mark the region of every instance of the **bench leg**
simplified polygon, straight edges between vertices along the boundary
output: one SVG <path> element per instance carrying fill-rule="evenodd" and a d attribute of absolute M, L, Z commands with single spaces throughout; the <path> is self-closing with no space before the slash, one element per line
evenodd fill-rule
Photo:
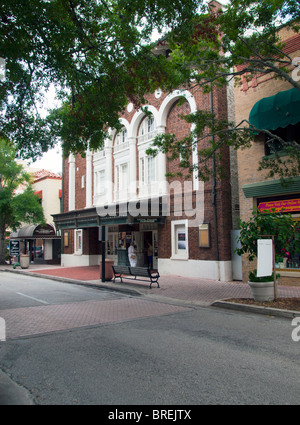
<path fill-rule="evenodd" d="M 152 283 L 156 283 L 158 288 L 160 288 L 159 284 L 156 278 L 156 280 L 152 280 L 151 278 L 150 289 L 152 289 Z"/>
<path fill-rule="evenodd" d="M 116 279 L 116 278 L 120 278 L 121 282 L 122 283 L 123 283 L 122 280 L 122 276 L 120 275 L 117 276 L 116 274 L 113 279 L 114 284 Z"/>

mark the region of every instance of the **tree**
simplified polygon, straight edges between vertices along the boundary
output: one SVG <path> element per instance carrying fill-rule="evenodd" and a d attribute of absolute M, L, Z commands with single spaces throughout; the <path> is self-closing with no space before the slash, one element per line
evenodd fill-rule
<path fill-rule="evenodd" d="M 250 81 L 255 75 L 269 75 L 287 82 L 300 92 L 300 79 L 298 62 L 284 51 L 284 45 L 280 40 L 278 30 L 284 25 L 299 33 L 300 0 L 231 0 L 223 11 L 210 5 L 210 10 L 194 17 L 194 29 L 189 37 L 183 38 L 180 32 L 173 32 L 169 37 L 172 65 L 191 88 L 200 88 L 206 93 L 225 86 L 233 79 L 238 83 L 245 74 Z M 195 125 L 194 134 L 182 141 L 178 140 L 172 135 L 160 135 L 155 142 L 156 148 L 148 152 L 154 154 L 159 150 L 170 153 L 172 158 L 181 157 L 181 166 L 192 171 L 195 167 L 190 161 L 195 140 L 208 142 L 198 152 L 199 162 L 198 166 L 199 178 L 207 180 L 212 172 L 208 164 L 213 156 L 217 164 L 221 164 L 223 146 L 232 146 L 236 149 L 250 147 L 255 133 L 262 132 L 268 135 L 269 143 L 276 141 L 282 143 L 288 155 L 284 158 L 275 153 L 275 158 L 261 160 L 260 169 L 269 169 L 269 177 L 277 173 L 281 178 L 300 174 L 300 145 L 295 141 L 287 142 L 267 129 L 257 129 L 245 119 L 240 124 L 218 119 L 213 111 L 203 110 L 182 118 Z"/>
<path fill-rule="evenodd" d="M 14 142 L 20 157 L 36 159 L 58 141 L 62 141 L 65 156 L 71 152 L 84 154 L 88 146 L 95 150 L 102 146 L 107 127 L 120 128 L 118 117 L 130 100 L 137 107 L 143 103 L 145 94 L 154 91 L 158 86 L 166 91 L 185 85 L 209 91 L 227 84 L 230 78 L 238 79 L 247 72 L 249 78 L 258 73 L 275 75 L 300 90 L 299 79 L 291 77 L 290 70 L 297 65 L 289 55 L 285 54 L 277 32 L 281 25 L 288 25 L 299 31 L 300 0 L 231 0 L 223 11 L 219 12 L 213 3 L 202 0 L 70 0 L 3 0 L 0 5 L 0 58 L 4 58 L 6 63 L 6 78 L 0 81 L 0 133 Z M 251 138 L 249 122 L 233 123 L 217 120 L 215 115 L 209 111 L 198 111 L 185 119 L 196 124 L 195 134 L 183 141 L 161 136 L 157 141 L 157 148 L 182 158 L 181 165 L 185 168 L 194 166 L 189 163 L 193 140 L 209 140 L 213 142 L 199 151 L 199 177 L 205 179 L 212 172 L 206 163 L 214 156 L 217 165 L 221 158 L 223 145 L 237 148 L 250 146 Z M 40 112 L 38 105 L 51 85 L 55 86 L 62 106 L 55 109 L 45 117 Z M 155 53 L 155 44 L 151 39 L 154 29 L 166 35 L 171 52 L 170 56 Z M 293 160 L 292 174 L 298 174 L 300 169 L 300 152 L 297 144 L 287 145 L 289 156 L 286 161 Z M 278 155 L 274 163 L 263 162 L 261 166 L 284 174 L 287 164 Z M 279 137 L 269 134 L 271 140 Z"/>
<path fill-rule="evenodd" d="M 283 208 L 281 215 L 274 211 L 263 211 L 253 210 L 252 215 L 248 221 L 240 221 L 240 234 L 238 239 L 240 243 L 241 247 L 236 249 L 236 253 L 239 255 L 247 254 L 249 261 L 253 261 L 257 256 L 257 240 L 262 238 L 264 236 L 274 236 L 276 261 L 284 257 L 291 258 L 300 250 L 300 239 L 299 235 L 300 227 L 298 223 L 294 221 L 291 214 L 285 213 Z"/>
<path fill-rule="evenodd" d="M 101 148 L 108 127 L 118 127 L 118 116 L 130 100 L 137 105 L 141 104 L 145 93 L 153 91 L 159 86 L 166 89 L 181 82 L 181 76 L 172 72 L 172 68 L 165 55 L 154 55 L 151 37 L 154 30 L 177 30 L 186 35 L 191 29 L 189 24 L 202 1 L 196 0 L 96 0 L 3 0 L 0 5 L 0 57 L 5 59 L 6 67 L 5 79 L 0 80 L 0 133 L 15 143 L 18 154 L 25 158 L 36 158 L 55 144 L 58 140 L 62 140 L 64 153 L 84 153 L 88 146 L 92 149 Z M 55 86 L 62 105 L 44 118 L 38 107 L 51 85 Z"/>
<path fill-rule="evenodd" d="M 38 196 L 34 194 L 33 190 L 30 184 L 31 176 L 23 170 L 23 167 L 15 161 L 15 150 L 11 143 L 4 139 L 0 139 L 0 228 L 0 264 L 5 264 L 5 256 L 7 243 L 6 238 L 7 229 L 14 230 L 21 226 L 21 223 L 37 224 L 45 222 L 43 211 Z M 25 185 L 25 189 L 21 192 L 19 187 Z"/>

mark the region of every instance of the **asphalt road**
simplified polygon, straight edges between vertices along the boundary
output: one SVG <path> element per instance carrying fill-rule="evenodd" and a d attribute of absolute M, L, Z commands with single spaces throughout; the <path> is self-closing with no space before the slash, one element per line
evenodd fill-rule
<path fill-rule="evenodd" d="M 55 307 L 72 315 L 71 306 L 97 306 L 97 311 L 109 314 L 109 320 L 104 321 L 101 313 L 94 324 L 69 324 L 68 328 L 55 330 L 51 325 L 48 332 L 38 333 L 35 328 L 26 336 L 15 336 L 0 343 L 0 368 L 5 374 L 0 375 L 0 399 L 10 382 L 4 382 L 1 378 L 11 378 L 19 390 L 35 404 L 50 405 L 127 405 L 175 406 L 222 405 L 300 404 L 300 369 L 299 354 L 300 342 L 294 342 L 291 336 L 293 328 L 290 320 L 223 310 L 210 307 L 186 307 L 171 306 L 137 297 L 41 279 L 30 279 L 24 275 L 15 282 L 15 277 L 0 274 L 0 317 L 10 312 L 36 315 L 36 323 L 42 318 L 42 314 Z M 6 404 L 7 400 L 2 396 L 2 404 Z M 13 325 L 17 327 L 21 324 L 17 322 Z M 17 401 L 11 398 L 13 405 Z M 130 308 L 131 317 L 127 315 Z"/>

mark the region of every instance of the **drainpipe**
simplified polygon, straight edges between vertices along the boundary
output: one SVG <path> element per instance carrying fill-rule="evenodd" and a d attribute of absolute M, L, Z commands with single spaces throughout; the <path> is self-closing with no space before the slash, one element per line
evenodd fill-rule
<path fill-rule="evenodd" d="M 105 239 L 106 229 L 104 225 L 102 225 L 101 228 L 101 238 L 102 256 L 102 263 L 101 278 L 102 282 L 105 282 L 105 246 Z"/>
<path fill-rule="evenodd" d="M 65 164 L 64 157 L 62 154 L 62 195 L 61 199 L 60 212 L 63 213 L 64 211 L 64 175 L 65 169 L 64 162 Z"/>
<path fill-rule="evenodd" d="M 215 160 L 215 154 L 214 152 L 212 159 L 212 170 L 213 174 L 212 187 L 212 204 L 213 208 L 214 226 L 215 251 L 215 258 L 217 263 L 218 271 L 218 279 L 216 280 L 220 280 L 219 256 L 218 241 L 218 232 L 217 227 L 218 223 L 217 218 L 216 197 L 217 196 L 216 187 L 216 178 L 215 173 L 216 169 Z M 213 115 L 214 110 L 213 95 L 213 88 L 211 83 L 210 100 L 210 111 Z M 212 136 L 212 142 L 214 146 L 215 138 L 214 134 L 213 133 Z M 212 116 L 212 127 L 214 123 L 214 118 Z"/>

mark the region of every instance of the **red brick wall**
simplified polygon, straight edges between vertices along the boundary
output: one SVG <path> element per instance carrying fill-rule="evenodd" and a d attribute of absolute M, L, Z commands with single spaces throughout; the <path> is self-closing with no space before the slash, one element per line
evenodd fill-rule
<path fill-rule="evenodd" d="M 230 185 L 229 176 L 229 154 L 227 149 L 224 148 L 223 163 L 227 172 L 227 176 L 224 180 L 218 181 L 216 187 L 217 191 L 216 204 L 218 223 L 219 260 L 230 260 L 231 207 Z M 198 227 L 189 227 L 189 258 L 194 259 L 216 260 L 214 218 L 212 200 L 212 180 L 205 184 L 205 212 L 204 221 L 210 223 L 210 232 L 211 248 L 199 248 L 198 243 Z M 175 101 L 169 112 L 166 131 L 170 133 L 176 133 L 177 137 L 180 138 L 187 136 L 190 130 L 190 124 L 186 123 L 179 115 L 189 113 L 190 110 L 188 102 L 181 104 Z M 81 209 L 85 208 L 86 198 L 86 187 L 81 188 L 81 177 L 86 174 L 86 159 L 77 154 L 75 166 L 75 201 L 76 209 Z M 171 229 L 171 220 L 183 219 L 187 216 L 179 217 L 166 217 L 165 226 L 159 226 L 159 258 L 170 258 L 171 254 L 171 245 L 170 241 Z M 100 245 L 98 242 L 98 233 L 93 229 L 83 231 L 83 254 L 89 254 L 91 255 L 100 253 Z M 219 117 L 225 116 L 227 112 L 226 107 L 226 98 L 224 90 L 219 90 L 214 92 L 214 110 Z M 64 186 L 64 212 L 68 211 L 68 189 L 69 166 L 68 161 L 65 161 Z M 209 100 L 209 95 L 201 95 L 199 90 L 194 92 L 194 96 L 196 100 L 198 108 L 202 108 L 209 109 L 210 105 Z M 148 102 L 158 109 L 166 96 L 164 93 L 158 100 L 154 95 L 148 95 Z M 173 172 L 178 171 L 179 160 L 167 161 L 167 171 Z M 130 122 L 137 111 L 128 112 L 126 109 L 122 116 Z M 71 244 L 71 236 L 72 232 L 70 232 L 70 241 L 69 248 L 64 250 L 65 253 L 73 253 L 74 240 Z M 138 151 L 137 154 L 137 180 L 139 175 L 138 164 Z M 184 181 L 184 177 L 175 180 Z M 187 171 L 183 169 L 183 174 L 186 175 Z M 201 142 L 201 147 L 206 143 Z"/>
<path fill-rule="evenodd" d="M 82 158 L 81 155 L 76 155 L 75 168 L 75 208 L 76 210 L 85 208 L 86 204 L 86 178 L 85 176 L 85 181 L 84 188 L 82 188 L 82 175 L 86 176 L 86 158 Z"/>

